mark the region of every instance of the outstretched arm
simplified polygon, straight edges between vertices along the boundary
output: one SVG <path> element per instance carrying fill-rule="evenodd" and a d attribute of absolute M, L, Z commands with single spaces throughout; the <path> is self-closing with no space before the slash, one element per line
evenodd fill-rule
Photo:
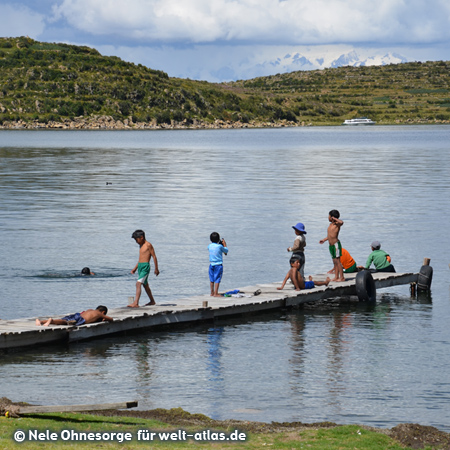
<path fill-rule="evenodd" d="M 289 271 L 283 281 L 281 286 L 276 288 L 278 289 L 276 290 L 283 290 L 288 279 L 289 279 L 290 275 L 290 271 Z"/>

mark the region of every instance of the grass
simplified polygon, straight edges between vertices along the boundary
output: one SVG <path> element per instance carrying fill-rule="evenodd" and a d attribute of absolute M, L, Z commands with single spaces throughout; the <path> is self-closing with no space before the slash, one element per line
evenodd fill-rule
<path fill-rule="evenodd" d="M 162 442 L 158 440 L 148 441 L 137 441 L 138 430 L 149 430 L 156 433 L 169 431 L 177 433 L 179 429 L 172 425 L 154 420 L 125 417 L 107 417 L 82 414 L 65 414 L 44 414 L 18 418 L 0 418 L 0 449 L 19 449 L 23 450 L 38 449 L 60 449 L 75 448 L 80 450 L 96 448 L 103 449 L 175 449 L 198 448 L 203 450 L 224 449 L 242 449 L 247 450 L 274 449 L 344 450 L 348 449 L 371 450 L 380 449 L 399 450 L 405 448 L 394 440 L 382 433 L 367 430 L 355 425 L 316 429 L 314 428 L 274 432 L 244 432 L 248 438 L 243 442 L 200 442 L 192 439 L 168 442 Z M 16 443 L 13 439 L 13 435 L 18 430 L 24 430 L 27 434 L 29 430 L 37 430 L 44 435 L 55 433 L 60 437 L 62 430 L 73 430 L 77 433 L 129 433 L 133 438 L 132 442 L 106 441 L 67 441 L 60 439 L 56 441 L 26 441 L 22 443 Z M 195 428 L 191 426 L 181 428 L 189 434 L 203 433 L 204 428 Z M 229 435 L 236 430 L 234 426 L 229 429 L 214 430 L 217 432 L 223 432 Z"/>

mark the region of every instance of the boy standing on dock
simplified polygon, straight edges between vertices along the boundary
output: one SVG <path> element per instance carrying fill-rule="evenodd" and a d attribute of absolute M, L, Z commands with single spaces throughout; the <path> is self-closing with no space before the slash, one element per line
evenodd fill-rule
<path fill-rule="evenodd" d="M 319 241 L 320 245 L 327 241 L 329 242 L 329 250 L 333 261 L 334 267 L 334 271 L 335 277 L 331 281 L 337 281 L 341 282 L 345 280 L 343 272 L 343 267 L 341 263 L 340 258 L 342 254 L 342 247 L 340 242 L 338 238 L 341 226 L 345 223 L 339 219 L 340 215 L 339 211 L 335 210 L 330 210 L 328 219 L 330 223 L 327 232 L 327 237 Z"/>
<path fill-rule="evenodd" d="M 157 277 L 159 274 L 158 263 L 154 248 L 151 243 L 146 240 L 144 230 L 137 230 L 133 232 L 132 237 L 140 247 L 138 264 L 130 272 L 134 274 L 137 270 L 139 278 L 136 283 L 136 296 L 134 302 L 127 307 L 139 307 L 139 301 L 141 294 L 142 285 L 151 301 L 144 306 L 155 305 L 156 303 L 154 299 L 150 288 L 148 284 L 148 279 L 150 272 L 150 259 L 153 257 L 155 267 L 154 272 Z"/>
<path fill-rule="evenodd" d="M 291 255 L 294 256 L 300 261 L 300 272 L 303 278 L 304 276 L 304 272 L 305 260 L 304 249 L 306 246 L 306 240 L 305 235 L 307 234 L 304 224 L 299 222 L 294 226 L 292 226 L 296 235 L 294 242 L 292 247 L 288 247 L 286 251 L 294 253 Z"/>
<path fill-rule="evenodd" d="M 309 277 L 309 281 L 305 282 L 299 270 L 300 268 L 300 260 L 293 255 L 290 260 L 291 269 L 288 272 L 282 283 L 281 287 L 277 287 L 277 290 L 283 290 L 288 279 L 290 278 L 297 292 L 303 289 L 311 289 L 316 286 L 327 285 L 330 283 L 330 279 L 328 276 L 325 281 L 314 281 L 310 275 Z"/>
<path fill-rule="evenodd" d="M 220 297 L 218 292 L 220 283 L 223 275 L 223 254 L 228 254 L 228 249 L 226 243 L 224 239 L 220 239 L 219 233 L 213 232 L 210 236 L 211 243 L 208 245 L 210 265 L 209 267 L 210 289 L 211 292 L 210 295 L 216 297 Z"/>

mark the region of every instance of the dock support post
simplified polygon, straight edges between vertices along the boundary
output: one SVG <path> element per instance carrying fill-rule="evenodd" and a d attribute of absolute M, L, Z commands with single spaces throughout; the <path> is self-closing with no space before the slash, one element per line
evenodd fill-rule
<path fill-rule="evenodd" d="M 417 285 L 414 281 L 413 283 L 410 283 L 410 291 L 411 297 L 415 297 L 416 295 L 416 291 Z"/>

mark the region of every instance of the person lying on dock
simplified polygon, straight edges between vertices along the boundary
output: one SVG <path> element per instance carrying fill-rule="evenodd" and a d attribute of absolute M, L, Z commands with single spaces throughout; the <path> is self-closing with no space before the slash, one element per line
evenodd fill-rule
<path fill-rule="evenodd" d="M 300 261 L 295 257 L 291 257 L 290 262 L 291 267 L 282 283 L 281 287 L 276 288 L 281 291 L 284 288 L 287 281 L 290 278 L 294 286 L 296 291 L 300 291 L 302 289 L 311 289 L 317 286 L 328 285 L 331 281 L 329 277 L 326 278 L 326 281 L 313 281 L 313 277 L 309 276 L 309 281 L 305 282 L 299 271 L 300 265 Z"/>
<path fill-rule="evenodd" d="M 72 325 L 79 326 L 84 324 L 88 324 L 92 323 L 106 321 L 111 322 L 115 319 L 106 315 L 108 311 L 106 306 L 99 305 L 95 310 L 89 309 L 80 313 L 77 313 L 66 316 L 61 319 L 56 319 L 50 318 L 45 321 L 42 321 L 36 318 L 36 326 L 62 325 Z"/>
<path fill-rule="evenodd" d="M 381 245 L 379 241 L 374 241 L 371 245 L 372 252 L 369 256 L 364 267 L 363 266 L 359 266 L 360 269 L 369 269 L 372 263 L 374 264 L 376 272 L 396 272 L 395 268 L 391 263 L 391 259 L 390 255 L 381 249 Z"/>
<path fill-rule="evenodd" d="M 344 273 L 351 273 L 358 272 L 358 267 L 355 261 L 348 251 L 344 248 L 342 248 L 342 254 L 340 260 L 344 270 Z M 335 272 L 335 268 L 333 267 L 332 269 L 327 272 L 330 274 L 334 274 Z"/>

